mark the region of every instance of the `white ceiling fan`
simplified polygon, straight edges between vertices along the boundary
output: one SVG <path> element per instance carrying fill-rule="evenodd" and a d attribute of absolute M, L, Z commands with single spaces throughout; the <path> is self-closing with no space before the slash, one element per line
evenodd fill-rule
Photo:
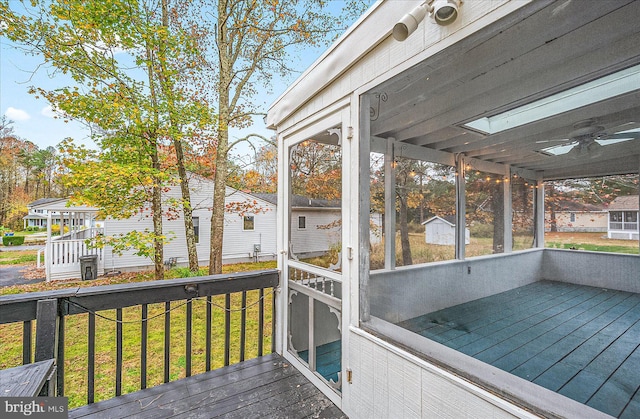
<path fill-rule="evenodd" d="M 598 125 L 594 119 L 589 119 L 577 123 L 573 125 L 574 130 L 569 133 L 568 138 L 535 141 L 539 144 L 555 142 L 560 142 L 561 144 L 554 145 L 541 149 L 540 152 L 546 155 L 565 156 L 572 158 L 578 158 L 585 157 L 594 158 L 601 155 L 605 146 L 626 141 L 640 139 L 640 124 L 633 122 L 627 123 L 614 128 L 609 134 L 602 125 Z"/>

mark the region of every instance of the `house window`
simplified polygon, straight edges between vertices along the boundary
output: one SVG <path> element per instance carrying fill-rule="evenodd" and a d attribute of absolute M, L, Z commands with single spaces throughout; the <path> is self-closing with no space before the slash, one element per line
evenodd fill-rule
<path fill-rule="evenodd" d="M 306 229 L 306 216 L 299 216 L 298 219 L 298 229 L 302 230 Z"/>
<path fill-rule="evenodd" d="M 193 217 L 193 223 L 195 239 L 196 244 L 199 243 L 199 217 Z"/>
<path fill-rule="evenodd" d="M 570 213 L 570 222 L 574 222 L 576 221 L 576 217 L 575 213 Z"/>
<path fill-rule="evenodd" d="M 625 211 L 624 216 L 624 230 L 637 230 L 637 217 L 638 213 L 634 211 Z"/>
<path fill-rule="evenodd" d="M 611 211 L 609 214 L 609 221 L 610 221 L 609 225 L 610 229 L 615 230 L 621 230 L 622 226 L 623 212 L 619 211 Z"/>
<path fill-rule="evenodd" d="M 254 230 L 254 224 L 255 224 L 254 220 L 254 216 L 244 216 L 243 219 L 243 230 L 247 231 L 251 231 Z"/>

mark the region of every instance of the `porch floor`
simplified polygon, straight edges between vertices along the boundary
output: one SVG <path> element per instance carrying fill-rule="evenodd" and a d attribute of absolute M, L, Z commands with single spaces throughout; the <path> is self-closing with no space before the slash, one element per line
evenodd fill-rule
<path fill-rule="evenodd" d="M 210 418 L 223 416 L 227 418 L 255 418 L 259 417 L 280 418 L 346 418 L 343 412 L 338 408 L 298 371 L 277 354 L 271 354 L 216 370 L 175 381 L 78 408 L 70 411 L 69 418 L 123 418 L 127 417 L 160 419 L 168 417 L 179 418 Z"/>
<path fill-rule="evenodd" d="M 613 416 L 621 418 L 640 418 L 640 294 L 552 281 L 541 281 L 529 285 L 427 314 L 398 323 L 403 327 L 487 363 Z"/>

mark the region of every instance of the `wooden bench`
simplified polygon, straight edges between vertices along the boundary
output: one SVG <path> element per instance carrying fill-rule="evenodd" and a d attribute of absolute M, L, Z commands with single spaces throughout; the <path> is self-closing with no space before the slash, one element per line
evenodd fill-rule
<path fill-rule="evenodd" d="M 3 370 L 0 370 L 0 397 L 35 397 L 41 395 L 43 389 L 48 393 L 43 396 L 54 396 L 55 382 L 54 378 L 56 372 L 55 361 L 50 359 Z M 45 389 L 46 383 L 49 387 Z"/>

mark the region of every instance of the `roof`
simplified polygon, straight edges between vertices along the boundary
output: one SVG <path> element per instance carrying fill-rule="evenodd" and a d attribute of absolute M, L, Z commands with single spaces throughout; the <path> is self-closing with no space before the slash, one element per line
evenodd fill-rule
<path fill-rule="evenodd" d="M 564 2 L 561 8 L 557 2 L 485 2 L 481 8 L 467 2 L 460 10 L 460 20 L 442 28 L 425 19 L 405 42 L 398 42 L 390 37 L 393 24 L 419 2 L 386 1 L 378 5 L 305 72 L 268 110 L 267 125 L 281 132 L 294 126 L 302 127 L 304 119 L 321 114 L 355 91 L 372 104 L 363 114 L 375 109 L 375 118 L 370 118 L 366 139 L 372 139 L 371 152 L 385 152 L 389 137 L 397 153 L 452 166 L 457 156 L 462 156 L 471 167 L 490 173 L 503 174 L 507 168 L 527 179 L 548 180 L 637 173 L 640 153 L 640 124 L 636 117 L 640 111 L 640 49 L 636 48 L 640 34 L 636 20 L 640 13 L 640 2 L 598 2 L 598 9 L 586 7 L 580 2 Z"/>
<path fill-rule="evenodd" d="M 554 202 L 556 212 L 557 211 L 584 212 L 599 212 L 604 211 L 604 205 L 599 205 L 587 203 L 572 199 L 561 199 Z"/>
<path fill-rule="evenodd" d="M 400 8 L 396 2 L 386 1 L 378 1 L 373 5 L 297 79 L 290 86 L 270 107 L 266 118 L 267 128 L 274 128 L 283 120 L 287 118 L 317 93 L 335 80 L 369 52 L 372 47 L 389 37 L 394 24 L 407 12 L 411 9 L 411 5 L 404 5 Z"/>
<path fill-rule="evenodd" d="M 44 204 L 48 204 L 59 200 L 63 200 L 66 198 L 40 198 L 28 204 L 27 207 L 33 207 L 38 206 Z"/>
<path fill-rule="evenodd" d="M 632 195 L 630 196 L 620 196 L 614 199 L 610 204 L 608 210 L 638 210 L 640 203 L 638 195 Z"/>
<path fill-rule="evenodd" d="M 83 205 L 67 206 L 68 200 L 67 198 L 57 198 L 35 205 L 36 200 L 28 206 L 31 208 L 36 208 L 46 210 L 52 212 L 97 212 L 99 208 Z"/>
<path fill-rule="evenodd" d="M 446 215 L 446 216 L 439 217 L 441 216 L 435 216 L 423 222 L 422 225 L 426 225 L 432 222 L 437 219 L 443 221 L 453 227 L 455 224 L 456 217 L 453 215 Z"/>
<path fill-rule="evenodd" d="M 298 208 L 333 208 L 331 209 L 341 208 L 341 204 L 340 200 L 331 200 L 310 198 L 298 195 L 293 195 L 291 200 L 292 206 Z M 251 195 L 264 200 L 277 206 L 277 194 L 269 193 L 251 193 Z"/>

